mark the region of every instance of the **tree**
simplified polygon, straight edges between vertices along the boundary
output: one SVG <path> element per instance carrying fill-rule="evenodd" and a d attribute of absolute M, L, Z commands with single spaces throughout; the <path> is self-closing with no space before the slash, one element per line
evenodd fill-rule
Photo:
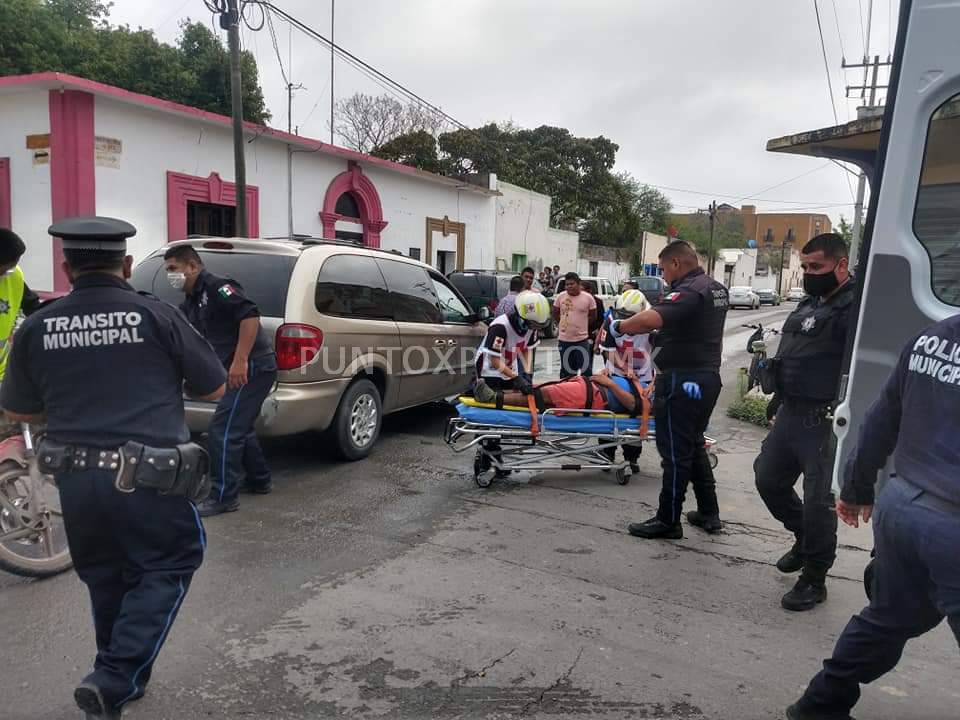
<path fill-rule="evenodd" d="M 110 4 L 93 0 L 3 0 L 0 4 L 0 75 L 55 71 L 73 74 L 138 92 L 224 114 L 230 114 L 229 55 L 223 44 L 205 24 L 184 22 L 177 46 L 159 43 L 152 31 L 111 26 L 108 21 Z M 244 98 L 243 103 L 245 119 L 258 123 L 265 123 L 270 118 L 258 81 L 256 63 L 251 53 L 243 52 L 241 60 Z"/>
<path fill-rule="evenodd" d="M 636 243 L 644 230 L 659 233 L 665 233 L 671 207 L 669 199 L 656 188 L 639 184 L 629 173 L 621 173 L 614 176 L 613 193 L 597 204 L 594 212 L 578 225 L 578 229 L 584 242 L 620 246 L 627 246 Z"/>
<path fill-rule="evenodd" d="M 678 229 L 680 238 L 694 245 L 700 253 L 706 253 L 710 247 L 709 213 L 703 211 L 695 214 L 677 215 L 672 216 L 670 220 Z M 739 213 L 718 213 L 715 218 L 713 249 L 714 253 L 723 248 L 742 248 L 747 246 L 744 229 L 743 218 Z"/>
<path fill-rule="evenodd" d="M 333 129 L 347 147 L 364 153 L 375 154 L 388 143 L 405 135 L 424 132 L 434 138 L 448 125 L 442 116 L 416 103 L 405 104 L 385 93 L 376 96 L 356 93 L 350 97 L 338 100 L 335 104 L 336 121 Z"/>
<path fill-rule="evenodd" d="M 841 215 L 837 231 L 843 238 L 849 247 L 853 247 L 853 228 L 851 224 L 847 222 L 847 221 L 843 215 Z"/>
<path fill-rule="evenodd" d="M 379 157 L 419 168 L 429 172 L 440 173 L 445 169 L 438 157 L 436 140 L 428 131 L 423 130 L 403 135 L 389 141 L 372 153 Z"/>

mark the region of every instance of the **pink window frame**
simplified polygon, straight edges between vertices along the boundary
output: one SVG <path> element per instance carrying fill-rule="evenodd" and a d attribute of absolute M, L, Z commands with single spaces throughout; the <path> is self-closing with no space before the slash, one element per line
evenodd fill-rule
<path fill-rule="evenodd" d="M 333 179 L 327 189 L 320 217 L 323 225 L 323 236 L 328 239 L 335 238 L 336 222 L 340 220 L 359 220 L 355 218 L 348 218 L 336 213 L 336 203 L 342 194 L 350 193 L 357 202 L 360 212 L 359 221 L 363 228 L 364 247 L 379 248 L 381 244 L 381 233 L 388 224 L 383 218 L 383 211 L 379 195 L 373 182 L 364 174 L 357 163 L 349 162 L 347 170 Z"/>
<path fill-rule="evenodd" d="M 236 207 L 236 187 L 234 183 L 223 181 L 217 172 L 213 172 L 206 178 L 168 171 L 167 175 L 167 204 L 168 242 L 187 238 L 187 202 L 194 201 Z M 259 186 L 248 185 L 246 189 L 248 225 L 250 237 L 259 237 Z"/>

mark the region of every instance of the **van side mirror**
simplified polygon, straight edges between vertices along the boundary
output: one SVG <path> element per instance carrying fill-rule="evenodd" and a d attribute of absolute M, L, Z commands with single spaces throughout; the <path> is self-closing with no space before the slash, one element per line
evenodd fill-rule
<path fill-rule="evenodd" d="M 485 306 L 481 306 L 477 312 L 477 318 L 482 321 L 488 321 L 491 317 L 491 313 L 489 307 Z"/>

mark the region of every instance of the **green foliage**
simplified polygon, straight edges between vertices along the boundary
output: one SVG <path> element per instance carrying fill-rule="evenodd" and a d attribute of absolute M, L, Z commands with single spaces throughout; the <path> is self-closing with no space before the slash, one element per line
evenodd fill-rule
<path fill-rule="evenodd" d="M 841 215 L 837 231 L 843 238 L 850 248 L 853 246 L 853 226 L 849 223 L 843 215 Z"/>
<path fill-rule="evenodd" d="M 230 114 L 229 52 L 206 24 L 184 22 L 177 47 L 161 43 L 150 30 L 113 27 L 108 24 L 109 4 L 93 0 L 1 0 L 0 5 L 0 75 L 23 74 L 50 71 L 69 73 L 134 91 L 224 114 Z M 243 52 L 241 59 L 244 119 L 263 124 L 270 119 L 258 81 L 257 65 L 251 53 Z"/>
<path fill-rule="evenodd" d="M 706 254 L 710 246 L 709 214 L 705 212 L 691 215 L 673 215 L 671 221 L 678 228 L 680 238 L 694 245 L 700 253 Z M 715 223 L 713 249 L 714 253 L 723 248 L 741 248 L 746 247 L 746 241 L 742 216 L 738 213 L 717 213 Z"/>
<path fill-rule="evenodd" d="M 766 416 L 766 411 L 769 400 L 767 396 L 751 392 L 739 397 L 728 406 L 727 413 L 729 417 L 748 422 L 763 427 L 769 426 Z"/>
<path fill-rule="evenodd" d="M 396 162 L 414 166 L 430 172 L 441 172 L 443 168 L 437 154 L 437 146 L 435 138 L 428 131 L 422 130 L 394 138 L 372 153 L 379 157 Z"/>

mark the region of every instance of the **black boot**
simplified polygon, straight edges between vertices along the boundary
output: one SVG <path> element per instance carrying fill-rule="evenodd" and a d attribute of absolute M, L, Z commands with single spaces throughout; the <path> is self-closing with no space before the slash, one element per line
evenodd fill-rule
<path fill-rule="evenodd" d="M 776 566 L 779 571 L 786 574 L 797 572 L 803 569 L 802 542 L 798 539 L 791 548 L 777 561 Z"/>
<path fill-rule="evenodd" d="M 74 696 L 76 704 L 85 714 L 87 718 L 102 718 L 106 720 L 119 720 L 121 716 L 120 711 L 107 708 L 101 690 L 91 682 L 83 682 L 75 689 Z"/>
<path fill-rule="evenodd" d="M 688 521 L 693 525 L 700 528 L 710 534 L 717 534 L 721 532 L 722 524 L 718 516 L 706 515 L 697 510 L 688 512 L 686 516 Z"/>
<path fill-rule="evenodd" d="M 808 579 L 805 575 L 801 575 L 794 587 L 782 597 L 781 604 L 784 609 L 797 612 L 811 610 L 818 604 L 824 602 L 828 596 L 824 581 Z"/>
<path fill-rule="evenodd" d="M 628 531 L 632 536 L 648 539 L 679 539 L 683 538 L 683 532 L 681 524 L 671 525 L 663 522 L 656 516 L 642 523 L 631 523 L 628 527 Z"/>

